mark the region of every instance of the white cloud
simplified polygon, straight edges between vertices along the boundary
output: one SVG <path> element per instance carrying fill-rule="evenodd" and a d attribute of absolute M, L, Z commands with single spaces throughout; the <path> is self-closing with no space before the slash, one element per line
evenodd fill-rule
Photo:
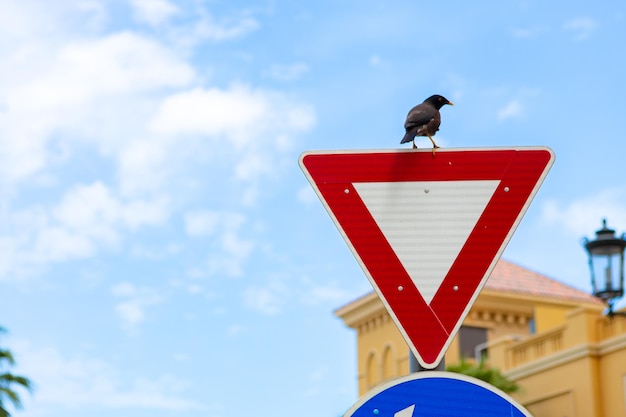
<path fill-rule="evenodd" d="M 309 67 L 307 64 L 300 62 L 292 64 L 286 65 L 274 65 L 267 71 L 267 75 L 270 77 L 280 81 L 292 81 L 296 80 L 300 78 L 309 71 Z"/>
<path fill-rule="evenodd" d="M 116 240 L 117 236 L 116 230 L 121 227 L 132 230 L 145 225 L 161 225 L 167 220 L 168 214 L 167 201 L 162 198 L 150 201 L 144 200 L 134 200 L 124 201 L 114 195 L 112 191 L 100 181 L 92 184 L 76 186 L 68 191 L 59 205 L 52 210 L 52 218 L 67 228 L 81 233 L 98 240 L 109 241 Z"/>
<path fill-rule="evenodd" d="M 0 188 L 10 191 L 20 189 L 26 193 L 37 192 L 45 185 L 46 200 L 42 205 L 20 206 L 9 201 L 2 211 L 0 245 L 3 249 L 0 279 L 39 272 L 52 263 L 92 257 L 104 250 L 115 250 L 130 242 L 132 233 L 146 227 L 162 227 L 175 210 L 184 210 L 198 187 L 216 179 L 237 187 L 241 205 L 253 206 L 261 195 L 263 177 L 276 174 L 294 148 L 295 137 L 315 125 L 315 112 L 310 105 L 284 93 L 242 85 L 220 88 L 205 85 L 184 51 L 171 44 L 173 36 L 169 33 L 159 39 L 127 30 L 98 36 L 99 31 L 65 26 L 64 17 L 71 16 L 69 23 L 86 16 L 105 22 L 109 5 L 89 0 L 74 4 L 64 3 L 40 29 L 50 34 L 28 44 L 18 24 L 10 27 L 16 42 L 0 42 L 5 60 L 0 61 L 0 158 Z M 219 227 L 214 242 L 217 251 L 206 259 L 202 268 L 210 274 L 221 272 L 231 276 L 239 276 L 256 243 L 246 236 L 242 227 L 225 224 Z M 226 41 L 257 29 L 257 21 L 245 14 L 221 20 L 202 12 L 193 18 L 201 22 L 196 28 L 208 39 Z M 166 22 L 178 13 L 189 13 L 178 2 L 133 0 L 136 16 L 157 25 Z M 9 7 L 6 11 L 29 27 L 37 28 L 38 16 L 50 7 L 24 0 L 23 7 Z M 199 226 L 188 219 L 187 232 L 201 236 L 209 225 Z M 77 178 L 87 173 L 84 184 L 67 183 L 65 174 Z M 198 165 L 209 171 L 205 178 L 196 178 Z M 294 73 L 306 69 L 301 65 L 294 65 Z M 31 216 L 36 222 L 15 221 Z M 222 213 L 219 221 L 234 220 Z M 78 30 L 82 36 L 73 36 L 72 30 Z"/>
<path fill-rule="evenodd" d="M 34 263 L 40 265 L 46 263 L 64 261 L 71 259 L 80 259 L 92 256 L 96 251 L 94 241 L 87 236 L 58 226 L 49 226 L 39 231 L 33 244 L 31 256 L 26 256 Z M 28 251 L 28 247 L 24 250 Z"/>
<path fill-rule="evenodd" d="M 596 194 L 585 196 L 567 203 L 551 200 L 545 203 L 542 208 L 542 218 L 545 222 L 557 225 L 576 237 L 586 236 L 590 238 L 594 238 L 593 232 L 601 227 L 601 219 L 606 217 L 609 227 L 618 230 L 626 230 L 626 189 L 621 188 L 603 190 Z"/>
<path fill-rule="evenodd" d="M 236 85 L 226 90 L 214 88 L 207 89 L 197 88 L 170 96 L 161 104 L 149 126 L 153 132 L 163 134 L 197 134 L 225 136 L 239 145 L 252 144 L 253 140 L 269 129 L 282 129 L 307 130 L 313 125 L 315 119 L 311 107 L 298 103 L 294 103 L 286 97 L 274 92 L 254 89 L 244 85 Z"/>
<path fill-rule="evenodd" d="M 249 239 L 245 239 L 241 238 L 239 232 L 235 229 L 225 231 L 220 238 L 218 246 L 219 252 L 210 254 L 207 264 L 207 270 L 210 275 L 218 273 L 223 273 L 229 276 L 234 277 L 243 276 L 244 266 L 255 247 L 255 242 Z"/>
<path fill-rule="evenodd" d="M 202 137 L 206 146 L 215 147 L 217 153 L 219 149 L 230 149 L 229 155 L 237 157 L 233 162 L 235 178 L 244 181 L 255 181 L 259 176 L 275 172 L 276 168 L 276 160 L 282 152 L 290 149 L 291 135 L 310 129 L 315 124 L 315 112 L 309 105 L 295 101 L 283 94 L 273 91 L 255 89 L 245 85 L 235 85 L 227 89 L 209 88 L 198 88 L 174 94 L 164 100 L 155 113 L 150 124 L 150 129 L 153 134 L 175 137 L 190 135 Z M 211 140 L 210 144 L 205 143 L 207 139 Z"/>
<path fill-rule="evenodd" d="M 269 155 L 256 153 L 246 152 L 248 153 L 243 154 L 237 163 L 234 170 L 235 178 L 239 180 L 248 181 L 252 181 L 260 175 L 267 175 L 273 173 L 275 168 L 271 161 Z M 253 202 L 257 196 L 251 196 L 252 198 L 249 202 Z"/>
<path fill-rule="evenodd" d="M 236 232 L 242 226 L 246 219 L 242 214 L 236 213 L 222 212 L 207 210 L 195 211 L 187 213 L 184 217 L 186 233 L 190 236 L 209 236 L 214 234 L 217 230 L 218 226 L 230 233 Z"/>
<path fill-rule="evenodd" d="M 49 414 L 58 408 L 117 409 L 130 407 L 151 410 L 168 410 L 174 412 L 205 409 L 204 405 L 185 398 L 184 393 L 190 386 L 188 382 L 169 374 L 137 376 L 133 371 L 118 369 L 112 364 L 98 358 L 91 358 L 80 355 L 76 357 L 69 357 L 60 353 L 56 348 L 35 346 L 25 341 L 19 340 L 11 342 L 15 350 L 20 352 L 19 374 L 28 375 L 36 384 L 36 392 L 34 396 L 22 396 L 26 411 L 34 415 Z"/>
<path fill-rule="evenodd" d="M 0 153 L 0 181 L 11 184 L 39 175 L 45 176 L 54 159 L 51 148 L 63 150 L 61 164 L 72 163 L 78 156 L 75 144 L 94 146 L 99 156 L 112 161 L 123 196 L 158 192 L 190 164 L 189 159 L 213 158 L 206 148 L 217 144 L 221 161 L 229 160 L 229 166 L 235 167 L 232 175 L 244 181 L 256 180 L 258 174 L 275 172 L 277 154 L 293 148 L 293 134 L 309 129 L 316 121 L 312 107 L 279 93 L 242 86 L 221 89 L 201 86 L 199 76 L 187 60 L 186 49 L 170 44 L 173 35 L 162 40 L 129 31 L 116 32 L 100 37 L 87 33 L 78 38 L 69 38 L 63 19 L 68 14 L 78 21 L 80 16 L 105 13 L 99 3 L 83 2 L 80 11 L 67 5 L 59 12 L 48 30 L 54 32 L 54 36 L 44 36 L 31 44 L 22 42 L 6 43 L 7 50 L 0 64 Z M 226 19 L 219 22 L 201 10 L 196 17 L 203 36 L 218 40 L 241 36 L 257 27 L 254 19 L 246 15 Z M 175 13 L 171 2 L 134 0 L 135 11 L 153 22 L 168 18 Z M 8 8 L 7 12 L 28 27 L 38 27 L 36 16 L 41 15 L 43 6 L 26 1 L 23 7 Z M 247 195 L 255 196 L 252 189 Z"/>
<path fill-rule="evenodd" d="M 136 288 L 134 284 L 126 282 L 115 285 L 116 286 L 112 287 L 111 292 L 114 296 L 119 297 L 130 297 L 136 294 Z"/>
<path fill-rule="evenodd" d="M 233 324 L 228 327 L 226 334 L 229 337 L 235 337 L 240 335 L 248 330 L 246 326 L 239 324 Z"/>
<path fill-rule="evenodd" d="M 342 288 L 334 282 L 321 283 L 317 280 L 311 280 L 305 277 L 297 286 L 289 286 L 285 276 L 275 274 L 269 277 L 265 282 L 252 284 L 245 288 L 242 296 L 244 304 L 248 309 L 270 316 L 282 313 L 289 304 L 296 303 L 301 306 L 310 305 L 328 304 L 332 307 L 351 299 L 355 293 L 354 289 Z"/>
<path fill-rule="evenodd" d="M 355 292 L 355 288 L 343 288 L 335 282 L 324 282 L 319 279 L 311 279 L 306 277 L 302 280 L 302 284 L 300 287 L 300 303 L 303 305 L 315 305 L 324 303 L 334 306 L 352 299 Z"/>
<path fill-rule="evenodd" d="M 508 102 L 505 106 L 498 110 L 497 115 L 499 120 L 506 120 L 512 118 L 517 118 L 523 115 L 523 106 L 519 100 L 514 99 Z"/>
<path fill-rule="evenodd" d="M 211 250 L 204 270 L 206 274 L 211 275 L 218 273 L 222 273 L 233 277 L 243 275 L 243 267 L 256 245 L 254 241 L 248 238 L 242 238 L 242 232 L 249 229 L 245 227 L 247 219 L 244 215 L 234 212 L 203 210 L 190 212 L 184 215 L 185 229 L 187 235 L 194 237 L 208 237 L 212 238 Z"/>
<path fill-rule="evenodd" d="M 371 67 L 376 68 L 384 68 L 389 67 L 389 61 L 385 60 L 381 56 L 377 54 L 374 54 L 369 57 L 368 62 Z"/>
<path fill-rule="evenodd" d="M 214 17 L 205 12 L 195 27 L 194 35 L 198 37 L 212 41 L 220 42 L 242 37 L 259 29 L 260 25 L 258 21 L 252 17 L 248 16 L 241 16 L 237 18 L 228 18 L 218 22 Z"/>
<path fill-rule="evenodd" d="M 117 161 L 118 165 L 117 169 L 120 183 L 120 188 L 123 195 L 134 195 L 138 194 L 159 192 L 167 183 L 168 179 L 173 173 L 175 164 L 172 160 L 176 154 L 172 144 L 168 141 L 161 138 L 155 138 L 152 140 L 131 140 L 125 146 L 120 149 Z M 169 155 L 170 163 L 166 163 Z"/>
<path fill-rule="evenodd" d="M 131 0 L 131 5 L 133 6 L 136 18 L 140 21 L 146 22 L 154 26 L 161 24 L 177 13 L 179 10 L 175 5 L 165 0 Z"/>
<path fill-rule="evenodd" d="M 299 189 L 296 194 L 296 199 L 301 203 L 307 206 L 314 204 L 318 200 L 317 196 L 310 185 L 307 184 Z"/>
<path fill-rule="evenodd" d="M 250 309 L 265 315 L 271 316 L 282 312 L 287 297 L 285 287 L 278 283 L 276 282 L 264 287 L 256 285 L 249 286 L 244 292 L 243 297 L 245 306 Z"/>
<path fill-rule="evenodd" d="M 122 208 L 122 214 L 123 224 L 131 230 L 135 230 L 144 226 L 158 226 L 163 224 L 168 220 L 170 209 L 170 205 L 167 197 L 160 196 L 150 200 L 134 199 L 126 202 Z"/>
<path fill-rule="evenodd" d="M 87 237 L 108 242 L 114 242 L 118 237 L 114 225 L 121 220 L 123 215 L 121 203 L 113 197 L 110 190 L 99 181 L 93 184 L 76 186 L 68 191 L 61 202 L 52 211 L 52 218 L 68 229 L 83 234 Z"/>
<path fill-rule="evenodd" d="M 154 132 L 174 134 L 197 133 L 212 135 L 222 135 L 235 130 L 245 131 L 260 122 L 270 109 L 268 101 L 260 94 L 253 92 L 249 88 L 237 86 L 229 90 L 222 90 L 215 88 L 206 90 L 199 88 L 173 95 L 164 100 L 157 112 L 154 116 L 150 126 Z"/>
<path fill-rule="evenodd" d="M 220 213 L 213 211 L 202 211 L 200 212 L 191 212 L 186 214 L 184 218 L 186 233 L 190 236 L 197 236 L 210 235 L 214 234 L 217 228 L 220 217 Z"/>
<path fill-rule="evenodd" d="M 589 38 L 595 31 L 598 25 L 594 19 L 583 17 L 579 18 L 572 19 L 564 23 L 563 28 L 564 30 L 573 34 L 575 40 L 583 40 Z"/>
<path fill-rule="evenodd" d="M 548 32 L 549 32 L 549 28 L 544 25 L 537 25 L 523 28 L 515 28 L 511 30 L 513 37 L 521 39 L 526 39 L 535 38 Z"/>
<path fill-rule="evenodd" d="M 194 72 L 188 65 L 180 61 L 171 51 L 154 41 L 131 32 L 121 32 L 99 39 L 72 43 L 65 46 L 60 50 L 46 71 L 25 85 L 19 85 L 12 89 L 6 101 L 10 110 L 32 111 L 78 105 L 83 105 L 100 96 L 104 95 L 150 91 L 156 89 L 186 85 L 193 79 Z"/>
<path fill-rule="evenodd" d="M 327 382 L 329 371 L 328 365 L 322 365 L 308 372 L 307 379 L 308 386 L 303 393 L 307 396 L 316 396 L 320 395 L 324 391 L 323 387 Z"/>
<path fill-rule="evenodd" d="M 90 25 L 93 21 L 101 19 L 101 9 L 96 7 L 89 7 L 94 1 L 67 2 L 63 1 L 52 2 L 32 0 L 10 1 L 0 1 L 1 14 L 0 12 L 0 26 L 3 38 L 0 43 L 5 40 L 10 40 L 13 44 L 16 40 L 37 39 L 45 39 L 51 35 L 58 33 L 59 22 L 76 23 L 81 27 L 85 24 Z M 71 28 L 75 26 L 67 25 Z"/>
<path fill-rule="evenodd" d="M 116 304 L 114 310 L 122 322 L 122 327 L 128 330 L 134 329 L 145 320 L 146 313 L 146 309 L 150 307 L 161 303 L 165 299 L 159 292 L 152 288 L 143 286 L 139 287 L 134 284 L 127 282 L 123 282 L 112 287 L 111 292 L 114 296 L 123 300 Z"/>
<path fill-rule="evenodd" d="M 234 42 L 255 32 L 261 27 L 259 20 L 255 18 L 250 8 L 239 10 L 217 16 L 208 11 L 206 5 L 199 1 L 188 2 L 161 0 L 156 1 L 144 0 L 132 0 L 136 4 L 135 15 L 137 20 L 146 22 L 154 26 L 158 26 L 159 31 L 164 35 L 180 49 L 189 51 L 194 47 L 201 44 L 206 46 L 207 42 L 215 43 L 228 42 Z"/>
<path fill-rule="evenodd" d="M 78 185 L 66 191 L 58 203 L 51 205 L 47 208 L 35 207 L 4 213 L 4 223 L 13 225 L 4 235 L 0 235 L 0 246 L 9 254 L 0 265 L 0 280 L 14 275 L 18 277 L 51 263 L 91 257 L 103 248 L 113 248 L 123 242 L 126 234 L 142 227 L 153 227 L 161 225 L 168 219 L 170 209 L 166 199 L 160 198 L 149 200 L 136 199 L 126 200 L 116 196 L 113 191 L 99 181 L 88 185 Z"/>
<path fill-rule="evenodd" d="M 145 126 L 145 120 L 155 99 L 142 97 L 165 89 L 184 86 L 195 78 L 194 70 L 167 47 L 148 38 L 129 32 L 123 32 L 96 39 L 69 42 L 61 45 L 47 45 L 51 50 L 42 50 L 24 45 L 15 47 L 15 54 L 9 54 L 9 73 L 0 79 L 0 178 L 10 182 L 26 178 L 47 168 L 51 157 L 48 144 L 54 137 L 71 152 L 73 147 L 67 145 L 75 141 L 95 141 L 103 153 L 115 155 L 128 144 L 130 137 L 140 135 Z"/>
<path fill-rule="evenodd" d="M 324 285 L 316 285 L 311 288 L 303 298 L 303 302 L 313 303 L 322 302 L 336 304 L 340 302 L 344 302 L 352 297 L 354 293 L 352 291 L 338 287 L 335 283 Z"/>
<path fill-rule="evenodd" d="M 242 199 L 253 205 L 259 195 L 256 189 L 262 176 L 272 176 L 279 168 L 281 159 L 293 149 L 296 135 L 311 128 L 315 120 L 314 112 L 308 105 L 296 102 L 278 93 L 252 90 L 248 87 L 225 89 L 205 89 L 199 88 L 174 94 L 164 99 L 148 121 L 148 140 L 132 140 L 119 150 L 119 173 L 120 185 L 123 195 L 163 190 L 173 178 L 200 163 L 215 174 L 205 177 L 202 181 L 214 181 L 218 184 L 225 184 L 232 180 L 250 183 L 245 185 L 237 184 Z"/>

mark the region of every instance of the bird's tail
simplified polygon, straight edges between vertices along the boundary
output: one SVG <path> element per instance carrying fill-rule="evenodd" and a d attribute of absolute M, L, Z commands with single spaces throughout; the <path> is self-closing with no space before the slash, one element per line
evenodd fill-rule
<path fill-rule="evenodd" d="M 413 141 L 414 137 L 415 137 L 415 133 L 411 131 L 407 131 L 400 143 L 402 144 Z"/>

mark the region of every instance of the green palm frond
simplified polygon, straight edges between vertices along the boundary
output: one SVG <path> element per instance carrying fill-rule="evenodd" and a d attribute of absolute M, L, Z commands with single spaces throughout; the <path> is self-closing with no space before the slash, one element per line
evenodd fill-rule
<path fill-rule="evenodd" d="M 23 376 L 15 375 L 7 371 L 9 368 L 15 365 L 15 360 L 13 354 L 8 349 L 0 349 L 0 377 L 0 417 L 10 417 L 10 414 L 5 407 L 5 403 L 10 403 L 16 409 L 22 408 L 22 402 L 15 388 L 20 388 L 32 392 L 33 386 L 31 380 Z M 0 333 L 5 332 L 4 328 L 0 326 Z"/>
<path fill-rule="evenodd" d="M 15 365 L 15 360 L 12 354 L 9 350 L 4 350 L 0 349 L 0 368 L 1 370 L 4 366 L 3 362 L 7 362 L 9 366 L 11 366 Z"/>

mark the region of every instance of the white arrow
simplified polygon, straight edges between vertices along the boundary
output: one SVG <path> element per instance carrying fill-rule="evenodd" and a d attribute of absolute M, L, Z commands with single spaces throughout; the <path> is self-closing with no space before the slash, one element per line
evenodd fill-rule
<path fill-rule="evenodd" d="M 395 417 L 412 417 L 415 406 L 415 404 L 395 413 L 394 416 Z"/>

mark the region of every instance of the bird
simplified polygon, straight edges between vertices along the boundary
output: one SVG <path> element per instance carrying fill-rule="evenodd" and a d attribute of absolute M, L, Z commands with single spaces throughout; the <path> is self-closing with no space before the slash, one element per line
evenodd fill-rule
<path fill-rule="evenodd" d="M 404 125 L 406 133 L 400 143 L 402 144 L 413 141 L 413 149 L 417 148 L 414 141 L 416 136 L 427 136 L 433 144 L 433 155 L 439 146 L 434 142 L 433 137 L 439 129 L 441 118 L 439 110 L 445 105 L 452 105 L 454 104 L 441 95 L 432 95 L 420 104 L 412 108 L 408 114 Z"/>

